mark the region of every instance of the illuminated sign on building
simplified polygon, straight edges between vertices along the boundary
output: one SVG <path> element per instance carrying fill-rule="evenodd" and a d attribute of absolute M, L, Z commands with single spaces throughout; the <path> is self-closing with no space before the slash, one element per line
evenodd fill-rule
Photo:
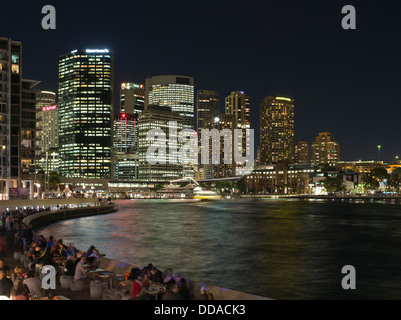
<path fill-rule="evenodd" d="M 43 111 L 46 111 L 44 112 L 48 111 L 55 110 L 57 109 L 57 105 L 52 105 L 54 106 L 47 106 L 43 107 Z"/>
<path fill-rule="evenodd" d="M 107 49 L 88 49 L 87 48 L 86 53 L 109 53 L 109 50 Z"/>

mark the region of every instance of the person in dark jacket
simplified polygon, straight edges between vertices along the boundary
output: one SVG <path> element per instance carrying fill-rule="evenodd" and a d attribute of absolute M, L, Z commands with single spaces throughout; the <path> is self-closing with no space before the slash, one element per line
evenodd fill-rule
<path fill-rule="evenodd" d="M 6 277 L 6 275 L 5 271 L 1 270 L 0 271 L 0 296 L 5 296 L 10 297 L 11 290 L 13 286 L 13 282 L 10 279 Z"/>

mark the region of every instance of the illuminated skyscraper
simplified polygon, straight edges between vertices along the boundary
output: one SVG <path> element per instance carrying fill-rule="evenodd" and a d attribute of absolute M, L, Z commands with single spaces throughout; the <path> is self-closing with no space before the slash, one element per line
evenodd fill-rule
<path fill-rule="evenodd" d="M 114 155 L 114 175 L 115 179 L 129 181 L 138 179 L 138 115 L 136 114 L 121 113 L 114 115 L 113 141 Z"/>
<path fill-rule="evenodd" d="M 58 108 L 56 104 L 56 93 L 47 91 L 40 91 L 37 96 L 37 100 L 36 107 L 37 110 L 36 117 L 38 121 L 37 124 L 37 147 L 38 145 L 37 155 L 47 152 L 51 149 L 58 148 Z"/>
<path fill-rule="evenodd" d="M 36 100 L 39 90 L 36 86 L 41 82 L 39 81 L 22 79 L 22 43 L 6 38 L 0 38 L 0 160 L 1 164 L 0 175 L 0 199 L 8 199 L 10 195 L 10 188 L 27 188 L 29 182 L 29 195 L 32 196 L 34 191 L 35 177 L 36 120 Z M 13 194 L 18 195 L 18 191 Z"/>
<path fill-rule="evenodd" d="M 286 160 L 292 162 L 294 161 L 294 152 L 295 144 L 294 139 L 295 135 L 294 120 L 294 100 L 289 98 L 267 96 L 260 105 L 260 145 L 261 149 L 260 156 L 261 157 L 260 161 L 261 165 L 275 163 Z"/>
<path fill-rule="evenodd" d="M 216 115 L 211 115 L 206 118 L 204 124 L 205 128 L 210 130 L 217 129 L 218 133 L 215 137 L 218 141 L 220 146 L 218 150 L 212 147 L 212 137 L 209 141 L 209 160 L 210 164 L 204 164 L 205 172 L 205 179 L 235 177 L 235 166 L 234 153 L 232 139 L 234 136 L 234 131 L 237 127 L 236 119 L 234 115 L 230 114 L 218 114 Z M 231 164 L 225 163 L 225 155 L 226 145 L 232 154 L 226 160 L 231 162 Z M 228 129 L 231 133 L 231 139 L 225 139 L 223 134 L 225 129 Z M 213 162 L 213 155 L 215 159 L 220 159 L 216 162 Z"/>
<path fill-rule="evenodd" d="M 145 89 L 143 84 L 127 83 L 122 83 L 120 90 L 120 113 L 130 114 L 131 115 L 136 114 L 140 114 L 144 110 L 145 98 Z"/>
<path fill-rule="evenodd" d="M 312 143 L 311 148 L 311 163 L 315 165 L 333 165 L 340 161 L 340 147 L 330 132 L 321 132 L 316 138 L 315 142 Z"/>
<path fill-rule="evenodd" d="M 170 107 L 155 105 L 149 105 L 141 114 L 138 121 L 139 125 L 139 180 L 150 183 L 163 183 L 183 177 L 183 167 L 182 162 L 178 156 L 174 157 L 170 148 L 175 148 L 178 152 L 183 143 L 179 143 L 177 137 L 172 137 L 172 144 L 168 146 L 166 154 L 158 156 L 158 163 L 150 164 L 149 161 L 155 160 L 148 158 L 147 152 L 152 143 L 151 141 L 147 139 L 147 135 L 151 129 L 160 129 L 165 133 L 167 141 L 170 139 L 170 130 L 175 130 L 177 135 L 183 129 L 182 118 L 178 113 L 172 111 Z"/>
<path fill-rule="evenodd" d="M 172 111 L 177 113 L 183 117 L 183 128 L 194 129 L 194 115 L 195 111 L 194 100 L 194 78 L 185 76 L 173 75 L 163 75 L 159 76 L 155 76 L 146 79 L 145 109 L 150 105 L 157 105 L 170 107 Z"/>
<path fill-rule="evenodd" d="M 237 123 L 238 128 L 246 129 L 250 129 L 250 98 L 242 91 L 233 91 L 230 95 L 225 98 L 225 113 L 234 115 Z"/>
<path fill-rule="evenodd" d="M 220 113 L 219 108 L 220 100 L 218 91 L 204 90 L 197 90 L 197 128 L 198 134 L 202 128 L 204 128 L 205 121 L 207 117 L 216 115 Z"/>
<path fill-rule="evenodd" d="M 244 91 L 233 91 L 230 95 L 225 98 L 225 114 L 233 115 L 235 119 L 236 125 L 236 129 L 242 129 L 242 145 L 238 145 L 238 155 L 246 155 L 250 154 L 250 141 L 247 141 L 246 134 L 246 130 L 251 128 L 250 119 L 250 97 L 245 94 Z M 239 171 L 239 167 L 243 167 L 238 164 L 234 171 L 235 176 Z"/>
<path fill-rule="evenodd" d="M 60 161 L 59 166 L 61 176 L 68 178 L 85 178 L 110 179 L 112 172 L 112 128 L 113 106 L 113 55 L 108 49 L 88 49 L 86 50 L 75 50 L 59 57 L 59 153 Z"/>

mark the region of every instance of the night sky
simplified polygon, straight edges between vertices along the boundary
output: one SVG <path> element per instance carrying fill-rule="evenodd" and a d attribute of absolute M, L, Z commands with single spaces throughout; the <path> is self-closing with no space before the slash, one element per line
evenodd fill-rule
<path fill-rule="evenodd" d="M 295 126 L 296 140 L 314 141 L 319 131 L 330 131 L 341 145 L 341 160 L 378 159 L 377 145 L 382 144 L 381 159 L 390 162 L 401 153 L 400 139 L 401 91 L 401 3 L 394 1 L 340 1 L 336 0 L 314 1 L 292 1 L 276 0 L 231 2 L 227 1 L 138 1 L 118 0 L 112 1 L 62 0 L 0 0 L 2 16 L 0 22 L 0 36 L 23 42 L 23 78 L 42 80 L 41 89 L 57 91 L 57 67 L 59 55 L 80 48 L 106 48 L 114 50 L 115 64 L 115 90 L 122 81 L 144 83 L 145 77 L 166 74 L 186 75 L 195 77 L 196 89 L 220 90 L 222 112 L 225 98 L 231 91 L 244 90 L 251 98 L 251 125 L 255 130 L 255 137 L 259 136 L 259 110 L 262 99 L 269 95 L 287 96 L 295 99 Z M 357 14 L 357 30 L 346 30 L 341 27 L 342 7 L 349 4 L 355 6 Z M 54 5 L 57 12 L 57 30 L 42 30 L 42 7 L 48 4 Z"/>

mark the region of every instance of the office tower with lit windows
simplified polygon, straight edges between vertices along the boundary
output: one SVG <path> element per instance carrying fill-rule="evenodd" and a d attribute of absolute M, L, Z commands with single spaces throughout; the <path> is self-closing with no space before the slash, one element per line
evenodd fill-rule
<path fill-rule="evenodd" d="M 59 88 L 58 92 L 59 104 L 59 170 L 62 177 L 69 178 L 102 179 L 110 179 L 112 175 L 112 137 L 113 99 L 113 54 L 107 49 L 88 49 L 84 50 L 75 50 L 59 57 Z"/>
<path fill-rule="evenodd" d="M 143 84 L 139 84 L 127 82 L 121 84 L 120 93 L 120 113 L 131 114 L 140 114 L 144 110 L 145 98 L 145 89 Z"/>
<path fill-rule="evenodd" d="M 230 95 L 225 98 L 225 113 L 234 115 L 238 128 L 246 129 L 250 129 L 250 97 L 245 94 L 244 91 L 233 91 Z"/>
<path fill-rule="evenodd" d="M 0 155 L 0 160 L 1 164 L 0 175 L 0 199 L 10 199 L 13 195 L 20 196 L 20 192 L 24 192 L 24 195 L 32 197 L 34 192 L 35 176 L 36 119 L 36 96 L 39 90 L 36 86 L 41 82 L 38 81 L 22 79 L 22 43 L 8 38 L 0 38 Z M 25 191 L 18 191 L 20 187 L 25 188 Z M 29 186 L 29 196 L 25 193 Z M 9 190 L 13 190 L 12 196 Z"/>
<path fill-rule="evenodd" d="M 36 107 L 37 111 L 36 115 L 37 121 L 37 148 L 38 146 L 37 155 L 39 155 L 48 152 L 52 149 L 58 149 L 58 108 L 56 104 L 56 93 L 48 91 L 40 91 L 37 95 L 37 100 Z"/>
<path fill-rule="evenodd" d="M 219 150 L 212 148 L 213 144 L 213 134 L 212 134 L 208 144 L 209 150 L 209 159 L 207 159 L 208 163 L 204 163 L 205 177 L 206 179 L 221 178 L 226 178 L 235 176 L 236 168 L 234 156 L 234 147 L 231 139 L 234 137 L 234 131 L 237 127 L 236 117 L 232 114 L 219 114 L 206 117 L 204 124 L 205 128 L 211 131 L 216 128 L 215 135 L 215 139 L 217 139 L 219 146 Z M 229 148 L 231 155 L 227 155 L 227 160 L 231 162 L 231 164 L 225 163 L 225 151 L 226 147 Z M 230 139 L 224 139 L 224 130 L 228 129 L 231 134 Z M 218 160 L 213 162 L 213 158 Z"/>
<path fill-rule="evenodd" d="M 309 164 L 309 145 L 307 141 L 301 141 L 303 140 L 299 141 L 295 147 L 295 163 L 298 164 Z"/>
<path fill-rule="evenodd" d="M 312 143 L 311 148 L 311 163 L 315 165 L 333 165 L 340 161 L 340 146 L 338 142 L 334 138 L 330 132 L 321 132 L 316 138 L 316 140 Z"/>
<path fill-rule="evenodd" d="M 22 79 L 22 89 L 21 128 L 20 136 L 21 140 L 21 151 L 20 149 L 21 164 L 22 180 L 31 180 L 23 176 L 30 175 L 35 175 L 35 164 L 37 137 L 37 125 L 36 112 L 37 98 L 40 90 L 37 86 L 41 81 Z M 22 181 L 24 186 L 24 181 Z"/>
<path fill-rule="evenodd" d="M 192 77 L 176 75 L 163 75 L 159 76 L 154 76 L 146 79 L 145 84 L 145 109 L 150 105 L 157 105 L 170 107 L 172 111 L 177 113 L 183 117 L 183 128 L 194 129 L 195 125 L 194 120 L 195 109 L 194 100 L 194 78 Z"/>
<path fill-rule="evenodd" d="M 261 165 L 276 163 L 280 161 L 285 161 L 294 162 L 295 137 L 294 116 L 294 100 L 286 97 L 279 97 L 267 96 L 262 102 L 260 106 L 260 159 Z"/>
<path fill-rule="evenodd" d="M 246 154 L 250 154 L 250 141 L 247 141 L 246 130 L 249 130 L 251 128 L 250 117 L 250 97 L 246 95 L 244 91 L 233 91 L 230 95 L 225 98 L 225 114 L 229 114 L 234 116 L 236 124 L 236 129 L 242 129 L 242 145 L 238 145 L 238 154 L 245 156 Z M 235 175 L 239 171 L 242 166 L 238 165 L 234 170 Z"/>
<path fill-rule="evenodd" d="M 179 156 L 179 151 L 183 143 L 178 141 L 178 134 L 183 128 L 183 120 L 181 115 L 176 112 L 172 112 L 170 107 L 155 105 L 148 105 L 140 115 L 138 123 L 139 135 L 139 180 L 148 183 L 166 183 L 172 180 L 178 179 L 183 177 L 183 167 L 182 160 Z M 148 158 L 147 152 L 152 143 L 147 137 L 148 132 L 153 129 L 160 129 L 164 132 L 168 145 L 166 148 L 166 154 L 158 153 L 157 163 L 151 164 L 156 158 Z M 171 148 L 177 150 L 177 157 L 174 156 Z M 170 137 L 170 133 L 176 132 L 174 137 Z"/>
<path fill-rule="evenodd" d="M 114 115 L 113 139 L 114 157 L 114 178 L 118 180 L 136 180 L 138 177 L 138 129 L 137 125 L 138 119 L 138 114 L 119 113 Z"/>
<path fill-rule="evenodd" d="M 196 102 L 197 109 L 197 128 L 198 134 L 204 126 L 206 118 L 210 116 L 214 116 L 220 113 L 219 109 L 220 107 L 220 97 L 218 91 L 206 90 L 197 90 L 197 104 Z"/>

